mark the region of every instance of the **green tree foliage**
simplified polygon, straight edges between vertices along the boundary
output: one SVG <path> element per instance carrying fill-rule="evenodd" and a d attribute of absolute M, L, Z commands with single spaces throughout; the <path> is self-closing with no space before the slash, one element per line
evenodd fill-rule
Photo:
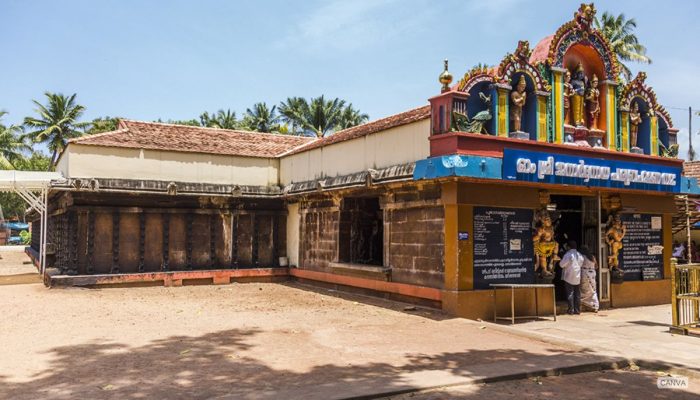
<path fill-rule="evenodd" d="M 293 96 L 280 104 L 280 113 L 283 121 L 290 126 L 293 133 L 322 137 L 332 133 L 338 130 L 344 129 L 364 123 L 369 119 L 368 115 L 361 112 L 353 108 L 352 104 L 346 104 L 345 101 L 338 98 L 330 99 L 326 99 L 324 95 L 308 100 Z"/>
<path fill-rule="evenodd" d="M 279 132 L 281 127 L 280 126 L 276 106 L 269 108 L 265 102 L 254 103 L 253 108 L 248 108 L 241 123 L 241 127 L 246 130 L 262 132 Z"/>
<path fill-rule="evenodd" d="M 51 160 L 52 165 L 56 163 L 58 153 L 62 151 L 65 147 L 68 139 L 79 137 L 84 134 L 84 130 L 88 128 L 91 123 L 78 121 L 85 111 L 85 107 L 76 103 L 76 94 L 69 96 L 47 92 L 45 93 L 47 104 L 45 105 L 33 99 L 38 117 L 26 117 L 23 124 L 30 130 L 27 134 L 35 143 L 45 143 L 52 153 Z"/>
<path fill-rule="evenodd" d="M 112 117 L 107 116 L 103 117 L 99 117 L 94 119 L 90 122 L 90 126 L 85 133 L 89 134 L 94 134 L 113 131 L 118 129 L 119 117 Z"/>
<path fill-rule="evenodd" d="M 15 125 L 6 126 L 0 122 L 0 168 L 5 169 L 15 169 L 15 163 L 22 158 L 24 153 L 31 151 L 31 147 L 26 142 L 21 126 Z M 0 120 L 8 113 L 4 111 L 0 111 Z"/>
<path fill-rule="evenodd" d="M 173 120 L 169 119 L 165 121 L 159 118 L 158 120 L 154 121 L 155 122 L 160 123 L 164 123 L 178 125 L 201 127 L 202 125 L 200 121 L 196 119 L 184 120 Z"/>
<path fill-rule="evenodd" d="M 637 26 L 637 24 L 634 18 L 628 19 L 622 13 L 616 16 L 604 11 L 600 19 L 596 17 L 594 23 L 596 28 L 607 38 L 611 45 L 612 50 L 617 56 L 620 61 L 621 70 L 621 74 L 627 82 L 632 78 L 630 68 L 621 61 L 632 61 L 646 64 L 650 64 L 652 61 L 646 54 L 646 48 L 642 45 L 634 32 Z"/>
<path fill-rule="evenodd" d="M 233 130 L 239 128 L 239 122 L 236 118 L 236 113 L 229 109 L 225 110 L 221 109 L 216 112 L 211 114 L 205 112 L 200 115 L 200 122 L 201 126 L 222 129 L 228 129 Z"/>

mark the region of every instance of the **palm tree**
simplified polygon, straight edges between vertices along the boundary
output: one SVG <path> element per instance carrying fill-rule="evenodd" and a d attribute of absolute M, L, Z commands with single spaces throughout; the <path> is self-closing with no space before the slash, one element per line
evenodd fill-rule
<path fill-rule="evenodd" d="M 302 130 L 303 122 L 302 124 L 304 108 L 308 106 L 305 99 L 298 97 L 290 97 L 285 101 L 281 102 L 278 108 L 281 120 L 289 126 L 291 127 L 291 134 L 297 135 L 304 132 Z"/>
<path fill-rule="evenodd" d="M 609 41 L 613 52 L 615 53 L 620 61 L 631 61 L 648 64 L 652 62 L 650 58 L 646 56 L 646 48 L 640 43 L 634 31 L 638 25 L 634 18 L 628 19 L 621 13 L 616 17 L 605 11 L 600 18 L 595 17 L 595 26 Z M 631 81 L 632 73 L 628 66 L 620 62 L 621 69 L 621 73 L 627 81 Z"/>
<path fill-rule="evenodd" d="M 26 117 L 23 124 L 33 130 L 26 134 L 35 142 L 40 143 L 47 143 L 48 147 L 52 152 L 51 160 L 51 164 L 55 165 L 58 153 L 64 149 L 68 139 L 82 136 L 84 134 L 83 130 L 90 126 L 90 122 L 77 122 L 85 111 L 85 107 L 76 103 L 76 94 L 69 96 L 47 92 L 45 92 L 48 102 L 46 106 L 33 99 L 33 102 L 37 107 L 35 111 L 39 114 L 38 118 L 30 117 Z"/>
<path fill-rule="evenodd" d="M 93 119 L 90 123 L 90 127 L 86 131 L 87 134 L 94 134 L 113 131 L 117 130 L 120 117 L 112 117 L 106 116 L 104 117 L 100 117 Z"/>
<path fill-rule="evenodd" d="M 354 108 L 351 104 L 346 104 L 344 100 L 337 98 L 327 100 L 324 95 L 308 100 L 303 98 L 292 97 L 281 103 L 279 109 L 282 120 L 291 126 L 292 133 L 321 137 L 331 134 L 336 131 L 368 122 L 369 116 Z"/>
<path fill-rule="evenodd" d="M 275 132 L 279 131 L 280 127 L 278 123 L 279 118 L 276 114 L 276 106 L 272 106 L 272 109 L 268 108 L 267 104 L 263 102 L 259 102 L 254 104 L 252 108 L 247 109 L 242 122 L 243 127 L 249 130 L 261 132 Z"/>
<path fill-rule="evenodd" d="M 28 152 L 31 151 L 31 147 L 27 144 L 23 135 L 21 126 L 15 125 L 6 126 L 0 123 L 0 169 L 16 169 L 18 161 L 22 160 L 24 152 Z M 0 118 L 1 118 L 8 113 L 4 111 L 0 111 Z"/>
<path fill-rule="evenodd" d="M 207 111 L 200 115 L 200 119 L 202 126 L 223 129 L 229 129 L 233 130 L 238 128 L 239 122 L 237 121 L 235 112 L 228 109 L 225 112 L 222 108 L 215 113 L 209 114 Z"/>
<path fill-rule="evenodd" d="M 348 128 L 366 123 L 369 119 L 369 115 L 365 113 L 362 113 L 358 110 L 353 108 L 353 106 L 350 102 L 343 110 L 340 116 L 340 119 L 337 128 L 342 130 Z"/>

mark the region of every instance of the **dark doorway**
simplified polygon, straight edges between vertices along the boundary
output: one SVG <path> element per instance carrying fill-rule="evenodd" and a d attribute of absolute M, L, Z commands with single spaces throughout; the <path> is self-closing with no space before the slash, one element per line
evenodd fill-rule
<path fill-rule="evenodd" d="M 559 246 L 559 257 L 562 258 L 568 249 L 567 243 L 572 239 L 580 246 L 582 242 L 583 234 L 583 198 L 579 196 L 551 195 L 551 203 L 556 205 L 556 210 L 551 212 L 555 227 L 555 236 Z M 557 265 L 555 272 L 555 276 L 554 283 L 556 287 L 556 296 L 557 300 L 566 300 L 566 295 L 563 281 L 561 279 L 561 268 Z"/>
<path fill-rule="evenodd" d="M 345 198 L 340 212 L 339 231 L 339 261 L 343 262 L 360 264 L 383 265 L 383 214 L 377 197 L 359 197 L 357 198 Z"/>

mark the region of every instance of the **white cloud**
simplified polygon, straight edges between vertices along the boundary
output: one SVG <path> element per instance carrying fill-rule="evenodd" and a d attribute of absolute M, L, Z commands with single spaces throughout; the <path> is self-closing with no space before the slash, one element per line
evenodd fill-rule
<path fill-rule="evenodd" d="M 367 47 L 374 43 L 378 43 L 397 36 L 420 29 L 426 25 L 421 22 L 426 21 L 433 13 L 426 7 L 416 7 L 416 3 L 408 3 L 397 0 L 387 0 L 383 1 L 371 0 L 341 1 L 336 0 L 317 8 L 307 15 L 302 17 L 298 23 L 292 26 L 286 37 L 277 43 L 279 47 L 294 46 L 309 50 L 323 50 L 327 49 L 342 50 L 353 50 Z M 415 12 L 417 8 L 421 8 L 421 12 Z M 424 4 L 423 0 L 417 3 Z"/>

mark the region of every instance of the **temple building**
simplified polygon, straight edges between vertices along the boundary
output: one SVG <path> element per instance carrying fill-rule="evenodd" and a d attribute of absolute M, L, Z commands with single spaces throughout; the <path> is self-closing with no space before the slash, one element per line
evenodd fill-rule
<path fill-rule="evenodd" d="M 683 161 L 677 159 L 676 129 L 641 73 L 628 83 L 619 80 L 619 64 L 606 38 L 591 25 L 596 11 L 593 4 L 582 4 L 571 20 L 533 47 L 523 40 L 495 67 L 474 68 L 455 81 L 446 64 L 429 104 L 318 139 L 123 120 L 116 131 L 70 140 L 56 168 L 66 179 L 54 183 L 49 194 L 50 216 L 47 233 L 47 283 L 84 285 L 155 282 L 173 285 L 255 279 L 292 279 L 439 307 L 454 315 L 470 318 L 492 318 L 494 310 L 492 283 L 553 283 L 559 287 L 557 262 L 569 240 L 588 247 L 599 261 L 598 291 L 602 305 L 619 307 L 668 303 L 670 299 L 670 267 L 674 195 L 699 192 L 696 180 L 682 175 Z M 516 292 L 517 313 L 531 313 L 534 306 L 532 291 Z M 552 307 L 551 291 L 537 292 L 543 312 Z M 29 252 L 36 257 L 41 250 L 36 242 Z"/>

